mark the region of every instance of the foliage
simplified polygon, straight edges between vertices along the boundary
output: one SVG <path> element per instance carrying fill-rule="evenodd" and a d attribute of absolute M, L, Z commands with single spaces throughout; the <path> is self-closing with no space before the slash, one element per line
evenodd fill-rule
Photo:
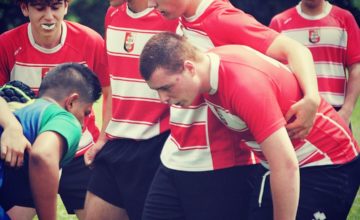
<path fill-rule="evenodd" d="M 254 16 L 256 19 L 265 25 L 269 24 L 271 19 L 274 15 L 279 13 L 285 10 L 298 4 L 300 0 L 274 0 L 270 1 L 258 0 L 230 0 L 234 6 L 235 6 Z M 348 10 L 353 14 L 359 25 L 360 25 L 360 0 L 329 0 L 331 3 Z"/>
<path fill-rule="evenodd" d="M 101 34 L 103 34 L 103 30 L 104 16 L 110 1 L 104 0 L 73 0 L 70 6 L 66 19 L 76 21 L 92 28 Z M 231 0 L 232 3 L 246 12 L 252 15 L 262 23 L 266 25 L 269 24 L 271 18 L 276 14 L 284 10 L 297 4 L 300 0 L 274 0 L 270 1 L 258 0 Z M 0 0 L 0 19 L 2 24 L 0 27 L 0 34 L 8 30 L 28 21 L 28 19 L 23 16 L 20 9 L 14 2 L 14 0 Z M 330 0 L 330 2 L 348 10 L 352 13 L 357 20 L 358 24 L 360 24 L 360 0 Z"/>
<path fill-rule="evenodd" d="M 103 35 L 104 14 L 105 15 L 109 2 L 106 0 L 99 1 L 97 0 L 73 0 L 70 5 L 70 7 L 66 19 L 78 22 L 90 27 Z M 23 16 L 19 6 L 15 2 L 14 0 L 0 0 L 0 19 L 2 24 L 0 27 L 0 34 L 15 27 L 28 21 L 28 19 Z"/>
<path fill-rule="evenodd" d="M 107 8 L 109 5 L 109 1 L 107 0 L 73 0 L 70 6 L 70 9 L 66 18 L 73 21 L 76 21 L 90 27 L 94 29 L 98 32 L 103 35 L 104 29 L 104 18 Z"/>

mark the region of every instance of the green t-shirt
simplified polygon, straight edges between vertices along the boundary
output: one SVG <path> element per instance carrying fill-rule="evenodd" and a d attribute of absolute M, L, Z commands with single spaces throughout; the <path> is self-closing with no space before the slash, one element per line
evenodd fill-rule
<path fill-rule="evenodd" d="M 22 125 L 25 135 L 32 144 L 38 135 L 46 131 L 52 131 L 57 133 L 61 135 L 65 140 L 67 144 L 66 148 L 64 149 L 64 153 L 60 162 L 60 167 L 70 162 L 73 158 L 77 149 L 82 134 L 81 130 L 81 126 L 79 122 L 74 115 L 68 112 L 57 104 L 51 102 L 44 99 L 37 99 L 35 102 L 16 111 L 15 110 L 15 114 L 18 119 Z"/>

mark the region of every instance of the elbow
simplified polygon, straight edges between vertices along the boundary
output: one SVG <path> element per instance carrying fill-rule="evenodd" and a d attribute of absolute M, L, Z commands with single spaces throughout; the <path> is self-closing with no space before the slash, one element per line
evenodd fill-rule
<path fill-rule="evenodd" d="M 313 61 L 313 57 L 311 52 L 309 48 L 308 48 L 302 44 L 296 41 L 295 40 L 293 47 L 291 47 L 290 52 L 291 54 L 291 52 L 295 52 L 295 56 L 306 57 L 311 58 L 312 62 Z"/>
<path fill-rule="evenodd" d="M 47 166 L 51 164 L 54 161 L 52 157 L 51 153 L 47 153 L 35 150 L 34 148 L 29 154 L 29 167 L 38 167 Z"/>
<path fill-rule="evenodd" d="M 287 161 L 284 166 L 284 172 L 287 177 L 288 175 L 288 178 L 296 179 L 299 178 L 300 170 L 300 168 L 297 160 L 289 160 L 291 161 Z"/>
<path fill-rule="evenodd" d="M 282 162 L 275 165 L 275 164 L 270 165 L 270 169 L 272 173 L 279 173 L 280 175 L 284 175 L 290 178 L 293 177 L 297 176 L 299 173 L 299 166 L 298 162 L 296 158 L 288 158 L 286 161 L 286 159 L 282 161 Z"/>
<path fill-rule="evenodd" d="M 299 170 L 299 163 L 295 153 L 290 155 L 285 159 L 284 158 L 284 162 L 283 166 L 287 169 L 290 170 L 295 171 Z"/>
<path fill-rule="evenodd" d="M 313 57 L 311 52 L 310 49 L 303 45 L 299 43 L 299 46 L 302 54 L 307 56 L 311 58 L 313 61 Z"/>
<path fill-rule="evenodd" d="M 300 168 L 297 159 L 296 161 L 292 160 L 293 161 L 289 161 L 286 165 L 287 170 L 288 170 L 293 173 L 298 173 Z"/>

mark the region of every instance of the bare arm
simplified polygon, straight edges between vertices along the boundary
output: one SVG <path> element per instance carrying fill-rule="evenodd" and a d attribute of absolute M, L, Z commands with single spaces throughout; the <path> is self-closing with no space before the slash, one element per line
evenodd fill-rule
<path fill-rule="evenodd" d="M 23 162 L 24 154 L 25 149 L 29 148 L 32 146 L 23 134 L 23 130 L 21 125 L 9 108 L 8 105 L 4 99 L 0 97 L 0 107 L 1 111 L 0 118 L 0 126 L 4 129 L 1 135 L 0 143 L 1 149 L 1 159 L 4 159 L 7 164 L 13 167 L 16 166 L 22 166 Z"/>
<path fill-rule="evenodd" d="M 298 205 L 299 195 L 299 183 L 300 179 L 299 174 L 299 168 L 298 163 L 293 146 L 287 133 L 285 128 L 281 128 L 266 139 L 261 143 L 261 147 L 264 154 L 269 163 L 270 169 L 270 180 L 274 213 L 274 220 L 295 220 Z"/>
<path fill-rule="evenodd" d="M 103 87 L 103 98 L 102 119 L 102 128 L 97 142 L 86 152 L 84 156 L 85 164 L 87 165 L 91 165 L 98 152 L 102 149 L 107 140 L 105 131 L 108 124 L 111 119 L 112 115 L 112 97 L 111 88 L 110 86 L 108 87 Z"/>
<path fill-rule="evenodd" d="M 349 76 L 348 81 L 345 98 L 344 103 L 342 107 L 339 111 L 339 113 L 345 121 L 349 124 L 351 115 L 355 106 L 360 93 L 360 63 L 356 63 L 352 65 L 351 65 L 348 70 L 349 72 Z"/>
<path fill-rule="evenodd" d="M 56 220 L 57 196 L 59 181 L 59 163 L 64 149 L 66 145 L 62 136 L 54 132 L 48 131 L 39 135 L 36 139 L 32 149 L 29 155 L 29 171 L 30 183 L 36 209 L 39 219 L 52 220 Z"/>
<path fill-rule="evenodd" d="M 313 60 L 311 52 L 306 47 L 294 40 L 281 34 L 273 41 L 266 54 L 280 61 L 288 61 L 289 66 L 295 74 L 302 90 L 304 94 L 303 98 L 292 106 L 286 115 L 285 118 L 288 122 L 291 117 L 296 116 L 296 120 L 290 123 L 285 127 L 288 129 L 289 135 L 293 138 L 304 138 L 309 133 L 314 121 L 315 115 L 320 102 L 320 96 L 318 90 L 316 74 Z"/>

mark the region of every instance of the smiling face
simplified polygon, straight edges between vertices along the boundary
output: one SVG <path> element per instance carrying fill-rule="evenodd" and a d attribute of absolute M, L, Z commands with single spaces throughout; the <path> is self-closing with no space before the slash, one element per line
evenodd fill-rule
<path fill-rule="evenodd" d="M 67 12 L 68 8 L 68 2 L 61 0 L 54 0 L 49 4 L 44 1 L 39 0 L 29 4 L 21 3 L 21 9 L 24 16 L 29 17 L 32 29 L 32 33 L 36 42 L 42 46 L 44 46 L 40 44 L 58 44 L 61 36 L 61 24 Z"/>
<path fill-rule="evenodd" d="M 191 105 L 194 100 L 199 94 L 199 83 L 197 83 L 196 76 L 189 68 L 185 68 L 183 72 L 179 73 L 169 73 L 169 71 L 163 68 L 157 68 L 153 73 L 150 78 L 147 82 L 150 88 L 155 90 L 158 92 L 161 102 L 171 105 L 178 105 L 184 107 Z"/>

